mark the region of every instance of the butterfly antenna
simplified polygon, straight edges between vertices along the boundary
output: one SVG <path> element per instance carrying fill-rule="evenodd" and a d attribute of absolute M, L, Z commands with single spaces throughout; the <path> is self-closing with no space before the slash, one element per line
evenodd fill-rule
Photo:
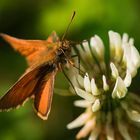
<path fill-rule="evenodd" d="M 75 16 L 76 12 L 74 11 L 70 21 L 62 37 L 62 41 L 63 41 L 67 34 L 70 26 Z"/>

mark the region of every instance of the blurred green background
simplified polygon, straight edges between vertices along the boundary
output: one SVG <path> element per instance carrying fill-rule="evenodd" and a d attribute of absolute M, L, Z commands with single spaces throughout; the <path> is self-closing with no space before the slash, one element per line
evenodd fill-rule
<path fill-rule="evenodd" d="M 67 26 L 70 21 L 71 16 L 74 10 L 76 11 L 76 15 L 68 33 L 67 39 L 70 40 L 79 41 L 90 38 L 92 35 L 97 34 L 102 37 L 107 47 L 108 44 L 108 30 L 112 30 L 116 31 L 120 33 L 126 32 L 135 38 L 135 43 L 136 47 L 140 50 L 140 29 L 139 25 L 140 21 L 140 2 L 137 0 L 0 0 L 0 32 L 6 33 L 14 36 L 19 38 L 34 39 L 46 39 L 49 34 L 50 34 L 54 29 L 61 38 Z M 75 135 L 78 129 L 76 130 L 70 130 L 70 131 L 66 129 L 66 124 L 74 119 L 82 110 L 73 107 L 73 102 L 75 99 L 75 97 L 65 97 L 57 95 L 54 95 L 52 109 L 48 121 L 42 121 L 36 116 L 32 107 L 32 101 L 28 101 L 25 105 L 17 110 L 12 110 L 14 111 L 0 113 L 0 140 L 59 140 L 74 140 Z M 27 66 L 24 58 L 10 48 L 8 44 L 1 39 L 0 40 L 0 95 L 3 95 L 8 89 L 19 77 L 24 71 Z M 137 83 L 131 88 L 139 93 L 140 89 L 136 88 Z M 59 79 L 57 76 L 57 83 L 61 81 Z M 137 78 L 133 80 L 136 81 L 139 79 Z"/>

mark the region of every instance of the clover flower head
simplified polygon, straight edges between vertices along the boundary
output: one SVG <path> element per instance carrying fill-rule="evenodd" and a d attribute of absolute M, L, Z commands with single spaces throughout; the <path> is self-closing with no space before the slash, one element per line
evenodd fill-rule
<path fill-rule="evenodd" d="M 72 51 L 78 53 L 80 60 L 80 69 L 85 72 L 85 76 L 74 68 L 70 70 L 70 78 L 74 86 L 76 92 L 82 99 L 74 102 L 74 105 L 85 109 L 84 113 L 83 113 L 76 119 L 67 125 L 68 130 L 73 128 L 82 127 L 78 134 L 76 136 L 77 139 L 83 138 L 89 135 L 89 140 L 95 140 L 98 138 L 102 138 L 110 140 L 117 140 L 122 138 L 128 140 L 133 139 L 129 131 L 132 131 L 132 127 L 136 122 L 140 122 L 140 97 L 135 93 L 130 92 L 128 89 L 132 82 L 132 78 L 136 76 L 138 68 L 140 67 L 140 56 L 138 50 L 135 48 L 133 39 L 128 37 L 126 33 L 121 37 L 121 35 L 113 31 L 109 31 L 109 56 L 107 59 L 105 53 L 108 53 L 107 48 L 105 48 L 104 44 L 101 38 L 96 35 L 89 40 L 91 41 L 83 41 L 83 43 L 76 46 L 76 48 Z M 137 123 L 137 126 L 140 126 L 140 123 Z"/>

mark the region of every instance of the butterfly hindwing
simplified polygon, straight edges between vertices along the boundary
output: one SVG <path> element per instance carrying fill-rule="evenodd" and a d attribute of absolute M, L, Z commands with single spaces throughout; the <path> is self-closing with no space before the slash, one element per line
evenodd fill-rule
<path fill-rule="evenodd" d="M 37 112 L 37 115 L 44 120 L 46 120 L 50 111 L 51 107 L 52 98 L 53 94 L 54 82 L 56 72 L 52 72 L 49 76 L 50 77 L 46 76 L 44 77 L 42 81 L 40 81 L 40 85 L 38 86 L 36 90 L 34 102 L 34 106 Z"/>

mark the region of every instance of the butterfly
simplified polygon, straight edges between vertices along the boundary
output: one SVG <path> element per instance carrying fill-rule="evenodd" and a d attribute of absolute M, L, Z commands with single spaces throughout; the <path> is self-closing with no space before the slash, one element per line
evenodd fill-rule
<path fill-rule="evenodd" d="M 63 37 L 61 41 L 55 32 L 53 32 L 48 38 L 47 40 L 28 40 L 20 39 L 10 36 L 6 34 L 0 34 L 0 36 L 12 46 L 12 48 L 19 52 L 21 55 L 25 56 L 26 59 L 29 67 L 27 68 L 25 72 L 19 79 L 9 90 L 4 96 L 0 98 L 0 110 L 5 111 L 14 108 L 16 108 L 21 105 L 28 99 L 32 97 L 34 100 L 34 107 L 36 111 L 37 114 L 41 119 L 46 120 L 50 111 L 51 107 L 53 93 L 54 83 L 55 77 L 57 72 L 61 70 L 67 63 L 71 63 L 71 49 L 72 45 L 71 45 L 70 41 L 65 40 L 63 35 Z M 74 13 L 72 19 L 74 18 L 75 12 Z"/>

